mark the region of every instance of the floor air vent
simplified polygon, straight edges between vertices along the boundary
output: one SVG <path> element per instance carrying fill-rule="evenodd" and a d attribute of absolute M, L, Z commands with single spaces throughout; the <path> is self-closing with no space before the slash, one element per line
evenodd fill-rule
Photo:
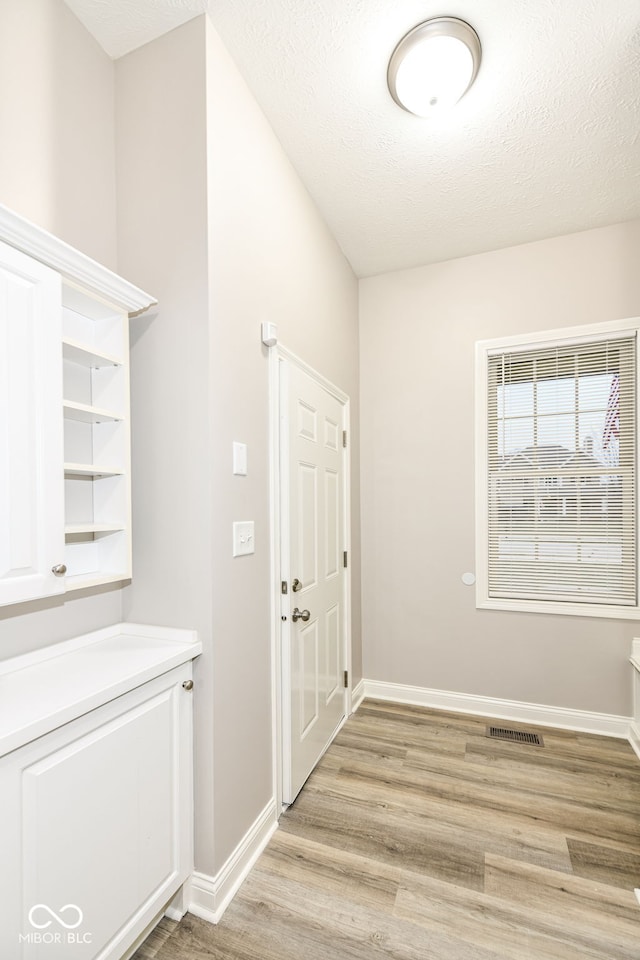
<path fill-rule="evenodd" d="M 486 736 L 490 738 L 505 740 L 513 742 L 522 743 L 540 746 L 544 746 L 543 738 L 539 734 L 527 731 L 517 730 L 495 726 L 488 726 Z"/>

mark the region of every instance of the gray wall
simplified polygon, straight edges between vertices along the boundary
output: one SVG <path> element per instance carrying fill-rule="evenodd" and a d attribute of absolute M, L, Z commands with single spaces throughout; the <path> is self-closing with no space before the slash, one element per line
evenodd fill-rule
<path fill-rule="evenodd" d="M 3 133 L 0 154 L 0 201 L 113 270 L 116 260 L 113 63 L 61 0 L 2 0 L 0 7 L 0 129 Z"/>
<path fill-rule="evenodd" d="M 260 340 L 260 320 L 277 322 L 279 340 L 352 396 L 353 541 L 353 639 L 355 670 L 360 675 L 358 439 L 358 374 L 357 281 L 213 27 L 207 24 L 207 66 L 210 256 L 213 335 L 211 341 L 214 506 L 212 543 L 214 570 L 214 723 L 216 863 L 218 867 L 271 796 L 271 732 L 269 560 L 268 359 Z M 256 524 L 256 556 L 233 560 L 231 556 L 231 524 L 234 519 L 253 519 Z M 248 477 L 232 477 L 231 456 L 233 439 L 248 443 Z"/>
<path fill-rule="evenodd" d="M 195 772 L 198 809 L 196 843 L 198 869 L 210 869 L 213 845 L 213 762 L 211 745 L 213 718 L 213 675 L 211 525 L 212 521 L 208 261 L 207 249 L 206 80 L 204 20 L 200 17 L 119 60 L 116 65 L 118 225 L 119 270 L 132 275 L 158 299 L 158 307 L 131 324 L 131 366 L 133 530 L 133 580 L 124 597 L 124 619 L 197 629 L 205 649 L 195 667 Z"/>
<path fill-rule="evenodd" d="M 476 610 L 474 589 L 461 584 L 461 573 L 474 570 L 474 341 L 481 339 L 640 315 L 640 220 L 360 281 L 362 449 L 362 502 L 364 675 L 371 679 L 626 716 L 631 713 L 631 672 L 627 660 L 634 634 L 640 635 L 640 625 L 625 621 Z"/>
<path fill-rule="evenodd" d="M 116 263 L 116 237 L 113 64 L 61 0 L 2 0 L 0 7 L 0 130 L 3 138 L 0 153 L 0 202 L 113 269 Z M 0 658 L 11 657 L 121 620 L 121 589 L 111 587 L 50 600 L 0 607 Z"/>
<path fill-rule="evenodd" d="M 119 268 L 160 299 L 155 316 L 141 319 L 132 336 L 132 392 L 134 516 L 134 578 L 123 603 L 126 618 L 197 628 L 206 648 L 196 671 L 196 870 L 215 875 L 273 794 L 272 771 L 269 564 L 268 371 L 267 352 L 260 342 L 260 319 L 277 321 L 282 340 L 354 397 L 354 462 L 357 466 L 358 369 L 357 282 L 208 20 L 200 17 L 120 60 L 116 65 L 119 244 Z M 256 554 L 250 558 L 231 559 L 231 524 L 234 519 L 254 519 L 256 526 Z M 248 477 L 232 477 L 232 440 L 248 444 Z M 358 496 L 354 503 L 354 547 L 358 558 Z M 356 601 L 355 660 L 360 661 L 358 606 Z M 354 593 L 359 596 L 359 572 L 355 566 Z"/>

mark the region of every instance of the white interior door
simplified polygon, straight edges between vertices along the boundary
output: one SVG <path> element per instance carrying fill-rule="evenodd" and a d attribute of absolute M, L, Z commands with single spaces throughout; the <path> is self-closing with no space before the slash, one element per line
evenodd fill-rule
<path fill-rule="evenodd" d="M 345 579 L 343 559 L 345 544 L 345 460 L 342 442 L 345 404 L 296 364 L 288 361 L 281 364 L 281 570 L 287 592 L 282 599 L 282 652 L 283 802 L 292 802 L 335 734 L 345 715 Z"/>

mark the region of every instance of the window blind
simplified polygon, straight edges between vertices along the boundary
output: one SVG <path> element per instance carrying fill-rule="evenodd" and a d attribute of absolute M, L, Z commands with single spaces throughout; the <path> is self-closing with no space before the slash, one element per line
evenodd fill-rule
<path fill-rule="evenodd" d="M 595 342 L 559 344 L 544 348 L 501 352 L 488 356 L 488 521 L 488 585 L 490 597 L 633 605 L 637 604 L 635 492 L 636 398 L 635 335 Z"/>

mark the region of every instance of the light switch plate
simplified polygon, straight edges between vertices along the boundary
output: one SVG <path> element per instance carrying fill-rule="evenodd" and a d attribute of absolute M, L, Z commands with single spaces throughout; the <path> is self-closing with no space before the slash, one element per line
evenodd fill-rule
<path fill-rule="evenodd" d="M 247 448 L 246 444 L 238 442 L 233 442 L 233 474 L 243 476 L 247 475 Z"/>
<path fill-rule="evenodd" d="M 233 556 L 236 557 L 255 553 L 254 534 L 254 521 L 237 521 L 233 523 Z"/>

